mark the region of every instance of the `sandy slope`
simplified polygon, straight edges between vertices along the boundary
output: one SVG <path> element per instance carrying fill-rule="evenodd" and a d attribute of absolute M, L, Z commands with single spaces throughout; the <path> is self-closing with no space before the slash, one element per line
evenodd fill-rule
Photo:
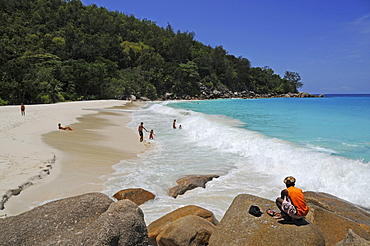
<path fill-rule="evenodd" d="M 20 116 L 20 106 L 8 106 L 0 107 L 0 197 L 6 208 L 0 211 L 0 215 L 13 215 L 25 211 L 46 201 L 62 198 L 83 193 L 102 190 L 104 179 L 98 178 L 113 171 L 111 166 L 126 158 L 134 158 L 148 147 L 144 144 L 139 142 L 137 133 L 131 129 L 124 127 L 130 120 L 129 113 L 115 110 L 136 106 L 132 103 L 125 105 L 127 101 L 112 100 L 72 102 L 44 105 L 26 105 L 26 116 Z M 64 126 L 70 125 L 74 130 L 70 131 L 58 130 L 57 126 L 59 122 Z M 101 111 L 102 108 L 109 108 L 114 110 Z M 6 197 L 11 197 L 5 202 Z"/>

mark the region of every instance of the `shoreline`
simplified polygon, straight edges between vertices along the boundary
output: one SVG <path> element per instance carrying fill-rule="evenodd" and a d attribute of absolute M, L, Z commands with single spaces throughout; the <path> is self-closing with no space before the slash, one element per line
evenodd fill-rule
<path fill-rule="evenodd" d="M 136 132 L 125 126 L 131 120 L 129 112 L 116 110 L 140 106 L 138 103 L 130 104 L 126 101 L 116 100 L 100 100 L 95 101 L 72 102 L 42 105 L 26 105 L 26 116 L 21 116 L 19 106 L 10 106 L 0 107 L 0 123 L 2 127 L 0 144 L 4 150 L 1 154 L 3 160 L 0 164 L 0 186 L 5 208 L 0 211 L 0 217 L 15 215 L 29 210 L 46 202 L 88 192 L 103 191 L 105 180 L 100 177 L 114 171 L 112 166 L 124 159 L 134 158 L 150 146 L 139 142 Z M 59 121 L 64 126 L 69 125 L 74 131 L 65 131 L 56 129 Z"/>

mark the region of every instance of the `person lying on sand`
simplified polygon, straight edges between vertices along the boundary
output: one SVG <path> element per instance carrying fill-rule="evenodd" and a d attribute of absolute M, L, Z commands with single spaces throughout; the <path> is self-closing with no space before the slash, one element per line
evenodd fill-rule
<path fill-rule="evenodd" d="M 61 123 L 59 123 L 58 126 L 59 129 L 64 130 L 68 130 L 73 131 L 73 129 L 68 126 L 64 127 L 61 126 Z"/>
<path fill-rule="evenodd" d="M 308 214 L 309 208 L 306 204 L 302 190 L 293 186 L 295 186 L 296 178 L 289 176 L 284 179 L 284 183 L 285 183 L 287 188 L 281 191 L 281 197 L 276 199 L 276 204 L 282 213 L 276 212 L 270 209 L 266 211 L 270 216 L 274 216 L 276 218 L 284 218 L 284 220 L 302 219 Z"/>

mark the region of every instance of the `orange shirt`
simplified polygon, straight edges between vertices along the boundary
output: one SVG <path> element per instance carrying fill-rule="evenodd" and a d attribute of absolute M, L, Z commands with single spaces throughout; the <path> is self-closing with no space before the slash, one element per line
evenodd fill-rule
<path fill-rule="evenodd" d="M 306 204 L 302 190 L 293 186 L 292 186 L 288 188 L 287 187 L 289 197 L 296 208 L 297 210 L 297 215 L 300 216 L 306 216 L 309 210 L 309 208 Z"/>

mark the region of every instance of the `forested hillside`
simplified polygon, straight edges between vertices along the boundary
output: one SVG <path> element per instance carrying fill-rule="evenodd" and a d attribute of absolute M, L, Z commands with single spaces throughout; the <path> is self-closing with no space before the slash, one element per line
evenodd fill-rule
<path fill-rule="evenodd" d="M 296 92 L 301 85 L 299 73 L 287 71 L 283 79 L 268 67 L 252 67 L 248 59 L 231 55 L 221 46 L 211 47 L 196 41 L 192 32 L 174 31 L 170 24 L 165 28 L 160 27 L 150 20 L 140 20 L 122 13 L 110 11 L 97 5 L 85 6 L 78 0 L 0 0 L 0 104 L 39 103 L 48 103 L 67 100 L 127 98 L 130 94 L 156 99 L 167 93 L 172 93 L 181 98 L 187 95 L 192 96 L 199 95 L 199 83 L 211 88 L 219 89 L 226 88 L 233 91 L 249 90 L 258 93 L 280 93 Z"/>

